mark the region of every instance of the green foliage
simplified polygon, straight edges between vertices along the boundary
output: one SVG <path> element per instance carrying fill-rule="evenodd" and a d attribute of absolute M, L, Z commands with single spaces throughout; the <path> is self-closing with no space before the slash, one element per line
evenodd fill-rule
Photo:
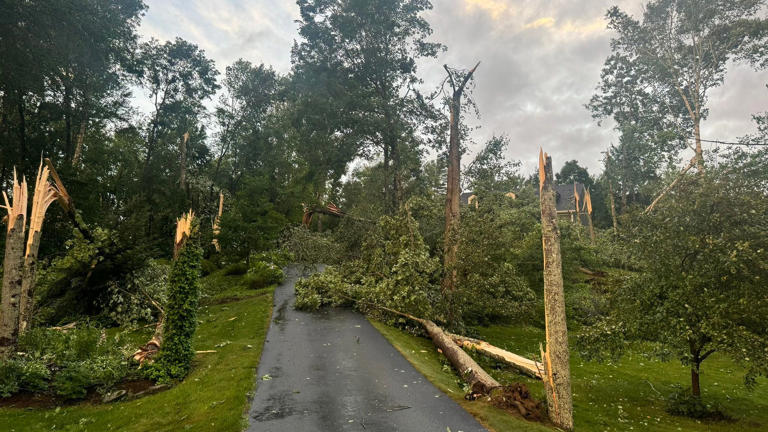
<path fill-rule="evenodd" d="M 170 266 L 157 260 L 151 260 L 145 267 L 126 276 L 123 281 L 111 282 L 108 286 L 109 293 L 108 302 L 103 311 L 118 325 L 129 328 L 135 328 L 141 323 L 151 322 L 158 313 L 157 306 L 161 307 L 166 304 L 168 293 L 168 277 Z"/>
<path fill-rule="evenodd" d="M 207 259 L 203 259 L 201 262 L 201 275 L 203 276 L 207 276 L 215 272 L 219 269 L 218 265 L 212 261 Z"/>
<path fill-rule="evenodd" d="M 237 262 L 228 265 L 224 267 L 222 273 L 227 276 L 234 275 L 243 275 L 247 273 L 249 268 L 248 264 L 244 262 Z"/>
<path fill-rule="evenodd" d="M 284 274 L 279 265 L 272 261 L 285 262 L 285 259 L 276 253 L 267 254 L 263 253 L 260 254 L 251 255 L 249 268 L 244 280 L 247 286 L 252 289 L 260 289 L 275 284 L 281 283 L 284 279 Z"/>
<path fill-rule="evenodd" d="M 169 287 L 168 300 L 165 310 L 163 345 L 156 361 L 152 364 L 147 373 L 152 379 L 163 382 L 178 379 L 183 379 L 189 371 L 194 354 L 192 342 L 197 325 L 197 310 L 200 291 L 199 285 L 200 267 L 200 262 L 202 258 L 202 249 L 189 239 L 179 253 L 177 259 L 173 262 L 169 279 Z"/>
<path fill-rule="evenodd" d="M 104 393 L 131 374 L 131 368 L 128 363 L 127 352 L 132 347 L 123 347 L 120 335 L 108 339 L 104 331 L 90 324 L 65 331 L 60 331 L 43 328 L 33 328 L 21 335 L 18 348 L 21 354 L 0 363 L 0 396 L 6 397 L 19 391 L 40 392 L 50 392 L 67 399 L 83 398 L 91 388 Z"/>
<path fill-rule="evenodd" d="M 90 388 L 97 388 L 102 394 L 122 380 L 128 373 L 129 369 L 126 361 L 122 358 L 111 356 L 97 356 L 82 360 L 70 362 L 63 364 L 61 370 L 57 372 L 52 383 L 52 388 L 56 394 L 68 399 L 84 398 Z"/>
<path fill-rule="evenodd" d="M 693 396 L 690 388 L 684 388 L 681 386 L 676 386 L 673 392 L 666 398 L 666 411 L 673 415 L 686 417 L 696 419 L 725 420 L 729 419 L 723 412 L 719 404 L 707 403 L 699 397 Z"/>
<path fill-rule="evenodd" d="M 328 304 L 342 304 L 351 298 L 357 300 L 356 306 L 365 311 L 378 312 L 372 305 L 379 305 L 426 318 L 435 319 L 442 315 L 439 281 L 439 263 L 436 258 L 430 257 L 428 249 L 419 232 L 417 222 L 406 213 L 393 217 L 383 216 L 371 231 L 363 246 L 360 259 L 343 264 L 337 267 L 329 267 L 323 272 L 297 284 L 297 308 L 313 309 Z"/>
<path fill-rule="evenodd" d="M 312 231 L 303 226 L 295 226 L 288 229 L 284 232 L 280 242 L 281 250 L 290 255 L 296 263 L 311 265 L 312 264 L 335 264 L 339 263 L 344 255 L 344 248 L 336 241 L 331 233 L 320 233 Z"/>
<path fill-rule="evenodd" d="M 632 246 L 643 271 L 625 280 L 610 297 L 611 314 L 590 336 L 589 345 L 598 346 L 601 330 L 609 340 L 617 337 L 612 330 L 621 328 L 622 337 L 656 342 L 657 354 L 660 358 L 675 357 L 698 373 L 702 362 L 715 352 L 724 352 L 747 370 L 745 382 L 752 385 L 756 377 L 768 373 L 768 326 L 768 301 L 764 294 L 764 281 L 768 276 L 766 261 L 768 242 L 764 228 L 768 222 L 768 204 L 764 194 L 765 171 L 749 176 L 734 173 L 748 168 L 741 164 L 730 166 L 726 162 L 721 169 L 700 176 L 687 178 L 649 214 L 637 218 Z"/>

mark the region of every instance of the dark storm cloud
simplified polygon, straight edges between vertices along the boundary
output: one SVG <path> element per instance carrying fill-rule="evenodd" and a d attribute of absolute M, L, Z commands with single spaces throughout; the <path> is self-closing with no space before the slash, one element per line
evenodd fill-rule
<path fill-rule="evenodd" d="M 598 127 L 584 106 L 594 91 L 604 59 L 609 53 L 610 32 L 605 28 L 604 14 L 613 3 L 637 16 L 642 10 L 641 1 L 565 0 L 541 1 L 479 0 L 433 0 L 434 8 L 425 15 L 434 29 L 433 39 L 446 45 L 449 50 L 438 58 L 420 62 L 420 74 L 425 78 L 425 89 L 434 89 L 444 78 L 443 64 L 470 68 L 478 59 L 483 62 L 478 71 L 474 96 L 481 113 L 480 128 L 473 133 L 473 152 L 492 134 L 506 134 L 512 139 L 509 158 L 523 161 L 525 171 L 533 170 L 539 146 L 552 154 L 556 168 L 567 160 L 577 159 L 594 173 L 601 171 L 600 152 L 617 139 L 608 122 Z M 240 56 L 256 63 L 265 62 L 286 73 L 290 67 L 290 48 L 296 36 L 298 9 L 292 0 L 246 0 L 210 1 L 148 0 L 150 8 L 141 31 L 146 35 L 167 39 L 179 35 L 201 45 L 222 69 Z M 753 130 L 750 114 L 768 109 L 768 74 L 755 72 L 744 66 L 735 66 L 730 72 L 725 84 L 710 94 L 710 118 L 703 125 L 703 136 L 715 139 L 732 140 Z"/>

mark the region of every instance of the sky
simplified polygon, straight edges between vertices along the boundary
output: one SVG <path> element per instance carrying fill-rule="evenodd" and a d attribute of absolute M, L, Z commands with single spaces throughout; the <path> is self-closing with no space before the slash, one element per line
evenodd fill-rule
<path fill-rule="evenodd" d="M 479 61 L 474 96 L 481 117 L 472 123 L 481 126 L 473 132 L 469 158 L 493 135 L 507 135 L 510 139 L 508 159 L 523 161 L 523 173 L 533 172 L 537 163 L 538 151 L 541 147 L 551 155 L 556 170 L 568 160 L 576 159 L 594 175 L 602 170 L 602 151 L 619 139 L 610 122 L 598 125 L 584 106 L 595 91 L 603 63 L 610 51 L 609 44 L 613 32 L 606 30 L 605 11 L 614 4 L 637 16 L 641 13 L 643 2 L 639 0 L 432 0 L 434 8 L 424 14 L 434 31 L 432 40 L 446 45 L 448 50 L 436 58 L 419 62 L 419 73 L 428 89 L 434 89 L 445 77 L 443 65 L 469 68 Z M 145 0 L 149 8 L 140 28 L 141 37 L 165 40 L 181 37 L 200 46 L 221 70 L 239 58 L 270 65 L 283 74 L 290 70 L 290 49 L 297 36 L 298 8 L 293 0 Z M 756 72 L 744 65 L 731 65 L 724 85 L 710 92 L 710 116 L 702 125 L 702 138 L 731 141 L 755 130 L 750 115 L 768 110 L 768 71 Z"/>

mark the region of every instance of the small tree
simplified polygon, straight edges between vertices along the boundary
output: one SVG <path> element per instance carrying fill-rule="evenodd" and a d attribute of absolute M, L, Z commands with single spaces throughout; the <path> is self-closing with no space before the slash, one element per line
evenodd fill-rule
<path fill-rule="evenodd" d="M 584 335 L 588 342 L 587 351 L 608 350 L 619 356 L 625 338 L 655 342 L 661 359 L 673 354 L 691 370 L 691 394 L 697 398 L 701 396 L 700 375 L 702 362 L 716 352 L 722 352 L 747 369 L 746 384 L 753 384 L 757 376 L 768 373 L 768 298 L 765 294 L 765 281 L 768 276 L 768 236 L 765 231 L 768 221 L 768 200 L 764 188 L 765 176 L 751 175 L 758 172 L 745 165 L 695 178 L 686 177 L 671 194 L 673 199 L 662 201 L 652 213 L 641 216 L 636 225 L 635 249 L 644 264 L 644 270 L 616 291 L 613 301 L 615 309 L 608 319 Z"/>

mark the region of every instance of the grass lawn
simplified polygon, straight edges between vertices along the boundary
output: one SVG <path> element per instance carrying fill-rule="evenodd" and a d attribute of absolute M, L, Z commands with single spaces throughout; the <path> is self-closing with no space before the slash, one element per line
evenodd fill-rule
<path fill-rule="evenodd" d="M 571 370 L 573 383 L 575 426 L 578 431 L 701 431 L 722 432 L 735 430 L 748 431 L 768 431 L 768 380 L 760 379 L 756 390 L 750 391 L 743 386 L 743 371 L 723 356 L 714 355 L 702 364 L 702 392 L 705 402 L 718 402 L 727 414 L 734 418 L 734 422 L 705 422 L 669 415 L 664 409 L 666 397 L 674 391 L 674 385 L 688 386 L 691 372 L 677 361 L 661 362 L 638 353 L 627 355 L 616 363 L 584 362 L 577 353 L 572 353 Z M 426 376 L 441 389 L 456 399 L 470 412 L 495 431 L 537 431 L 545 428 L 508 416 L 506 420 L 490 407 L 461 400 L 462 393 L 452 372 L 444 370 L 439 356 L 429 340 L 417 337 L 380 323 L 373 324 Z M 493 326 L 476 329 L 482 338 L 493 344 L 530 358 L 539 350 L 539 342 L 544 340 L 543 331 L 537 328 L 513 326 Z M 490 360 L 478 358 L 480 364 L 500 382 L 524 381 L 537 398 L 544 400 L 544 391 L 542 382 L 520 375 Z"/>
<path fill-rule="evenodd" d="M 204 302 L 198 313 L 199 326 L 195 338 L 195 350 L 216 350 L 216 353 L 198 354 L 190 374 L 182 383 L 167 391 L 132 401 L 100 405 L 79 404 L 44 410 L 0 409 L 0 431 L 173 431 L 240 431 L 245 426 L 248 394 L 253 390 L 255 375 L 271 314 L 273 289 L 243 291 L 239 284 L 241 276 L 222 276 L 218 273 L 203 279 Z M 242 299 L 220 304 L 216 303 L 233 297 Z"/>

